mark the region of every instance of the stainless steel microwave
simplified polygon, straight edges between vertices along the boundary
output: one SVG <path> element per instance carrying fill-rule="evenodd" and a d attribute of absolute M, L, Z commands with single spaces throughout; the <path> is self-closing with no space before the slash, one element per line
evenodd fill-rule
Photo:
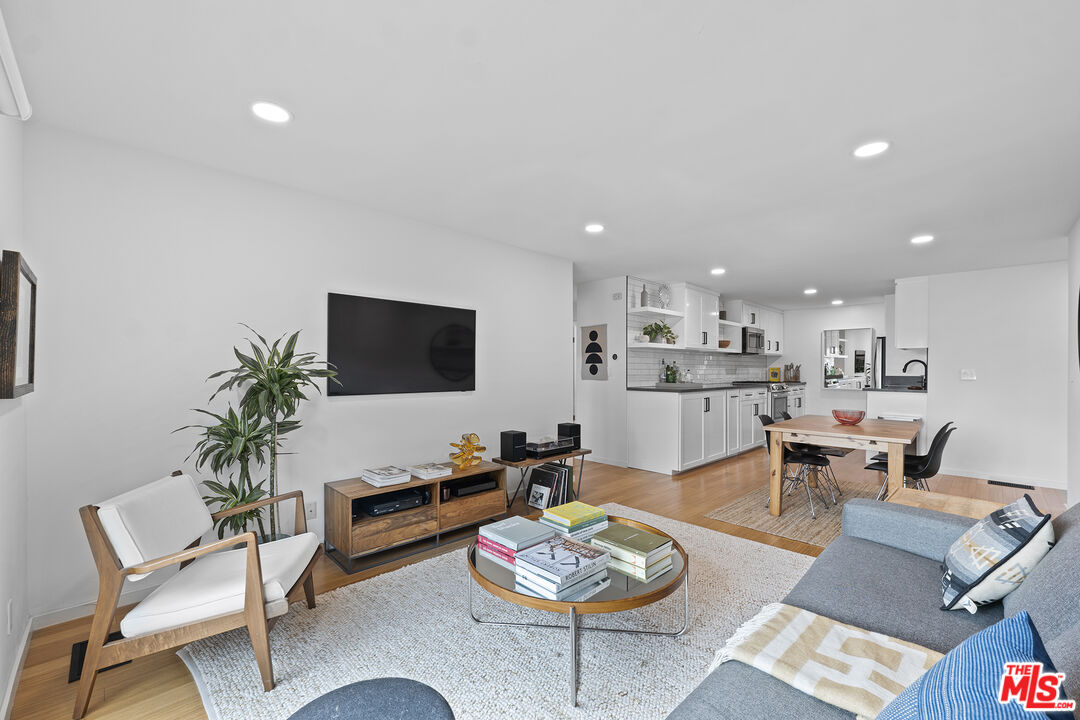
<path fill-rule="evenodd" d="M 743 351 L 744 354 L 764 354 L 765 350 L 765 346 L 764 331 L 758 328 L 748 327 L 744 327 L 742 331 Z"/>

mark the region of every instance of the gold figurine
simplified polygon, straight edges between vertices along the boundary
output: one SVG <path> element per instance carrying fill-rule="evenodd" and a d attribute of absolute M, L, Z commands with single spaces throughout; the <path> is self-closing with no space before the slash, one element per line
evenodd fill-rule
<path fill-rule="evenodd" d="M 461 443 L 450 442 L 451 446 L 458 449 L 458 452 L 449 454 L 450 459 L 462 470 L 476 464 L 480 463 L 482 459 L 479 454 L 486 451 L 486 447 L 479 444 L 480 440 L 477 434 L 473 433 L 466 433 L 461 436 Z"/>

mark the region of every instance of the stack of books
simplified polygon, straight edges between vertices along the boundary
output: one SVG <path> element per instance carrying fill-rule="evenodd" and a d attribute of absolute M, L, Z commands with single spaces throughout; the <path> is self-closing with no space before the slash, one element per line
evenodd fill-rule
<path fill-rule="evenodd" d="M 672 540 L 628 525 L 613 523 L 604 530 L 597 533 L 591 538 L 590 544 L 611 554 L 608 567 L 643 582 L 649 582 L 672 568 Z"/>
<path fill-rule="evenodd" d="M 452 468 L 447 465 L 436 463 L 425 463 L 423 464 L 409 466 L 407 469 L 412 475 L 418 478 L 428 480 L 448 476 L 452 474 Z"/>
<path fill-rule="evenodd" d="M 602 509 L 577 501 L 545 509 L 540 522 L 561 534 L 586 543 L 597 533 L 609 527 L 606 514 Z"/>
<path fill-rule="evenodd" d="M 377 487 L 385 487 L 409 482 L 411 478 L 411 474 L 409 471 L 396 466 L 385 466 L 380 468 L 370 469 L 364 469 L 361 474 L 361 478 L 367 483 Z"/>
<path fill-rule="evenodd" d="M 583 601 L 600 592 L 610 584 L 611 580 L 607 572 L 607 566 L 610 556 L 608 552 L 564 536 L 558 536 L 517 553 L 515 560 L 515 591 L 541 598 L 553 600 L 573 602 Z"/>
<path fill-rule="evenodd" d="M 521 551 L 554 537 L 554 531 L 537 522 L 521 517 L 512 517 L 507 519 L 483 526 L 479 529 L 477 543 L 478 554 L 512 571 L 515 571 L 515 556 Z"/>

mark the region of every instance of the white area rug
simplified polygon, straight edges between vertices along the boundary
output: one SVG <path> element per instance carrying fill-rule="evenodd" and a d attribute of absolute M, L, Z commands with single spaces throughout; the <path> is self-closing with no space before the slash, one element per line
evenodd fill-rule
<path fill-rule="evenodd" d="M 242 629 L 191 644 L 179 653 L 196 679 L 210 720 L 282 720 L 309 701 L 333 689 L 359 680 L 392 676 L 412 678 L 432 686 L 447 699 L 458 720 L 517 719 L 663 718 L 704 678 L 717 650 L 742 623 L 756 614 L 765 604 L 781 600 L 806 570 L 813 558 L 618 505 L 606 504 L 606 512 L 651 524 L 677 538 L 688 553 L 691 597 L 691 628 L 679 639 L 583 631 L 580 636 L 580 678 L 577 709 L 568 705 L 569 646 L 567 630 L 498 627 L 475 624 L 468 616 L 465 550 L 455 551 L 318 596 L 315 611 L 298 604 L 278 622 L 270 637 L 277 687 L 264 694 L 246 630 Z M 679 591 L 657 604 L 625 613 L 583 616 L 583 624 L 674 630 L 681 623 L 683 595 Z M 474 608 L 481 619 L 565 624 L 566 616 L 524 609 L 501 600 L 474 585 Z"/>

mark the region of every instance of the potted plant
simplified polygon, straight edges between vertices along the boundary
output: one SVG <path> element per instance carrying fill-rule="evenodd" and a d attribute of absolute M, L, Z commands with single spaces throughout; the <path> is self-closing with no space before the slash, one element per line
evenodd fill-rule
<path fill-rule="evenodd" d="M 647 335 L 651 343 L 655 343 L 664 342 L 668 344 L 674 344 L 677 338 L 677 336 L 672 329 L 666 322 L 661 321 L 657 321 L 645 326 L 642 330 L 642 334 Z"/>
<path fill-rule="evenodd" d="M 242 410 L 238 414 L 230 405 L 224 416 L 202 409 L 195 410 L 217 420 L 217 424 L 184 426 L 175 431 L 196 428 L 202 430 L 202 436 L 190 455 L 197 455 L 195 466 L 199 470 L 208 464 L 216 479 L 202 482 L 213 494 L 202 498 L 210 505 L 217 505 L 219 511 L 254 502 L 268 494 L 263 488 L 266 480 L 254 485 L 251 472 L 253 460 L 260 466 L 266 461 L 270 447 L 271 428 L 256 414 L 249 410 Z M 227 528 L 235 534 L 245 533 L 252 522 L 257 523 L 261 540 L 268 541 L 261 509 L 242 513 L 217 521 L 218 538 L 222 538 Z M 228 471 L 228 485 L 222 482 L 222 474 Z M 231 470 L 235 466 L 238 476 L 235 482 Z"/>
<path fill-rule="evenodd" d="M 237 367 L 213 373 L 208 379 L 227 377 L 210 398 L 211 403 L 220 392 L 238 387 L 245 391 L 239 403 L 242 411 L 250 411 L 267 422 L 270 430 L 269 447 L 269 495 L 277 495 L 277 473 L 280 436 L 300 428 L 300 421 L 291 419 L 299 409 L 301 401 L 307 400 L 304 390 L 310 387 L 321 393 L 314 379 L 323 378 L 340 383 L 335 377 L 337 373 L 328 363 L 316 359 L 315 352 L 296 353 L 296 345 L 300 331 L 293 333 L 286 341 L 284 335 L 271 344 L 249 326 L 244 325 L 257 336 L 259 343 L 249 339 L 250 355 L 244 353 L 234 346 L 234 354 L 241 364 Z M 276 508 L 270 505 L 270 536 L 277 537 Z"/>

